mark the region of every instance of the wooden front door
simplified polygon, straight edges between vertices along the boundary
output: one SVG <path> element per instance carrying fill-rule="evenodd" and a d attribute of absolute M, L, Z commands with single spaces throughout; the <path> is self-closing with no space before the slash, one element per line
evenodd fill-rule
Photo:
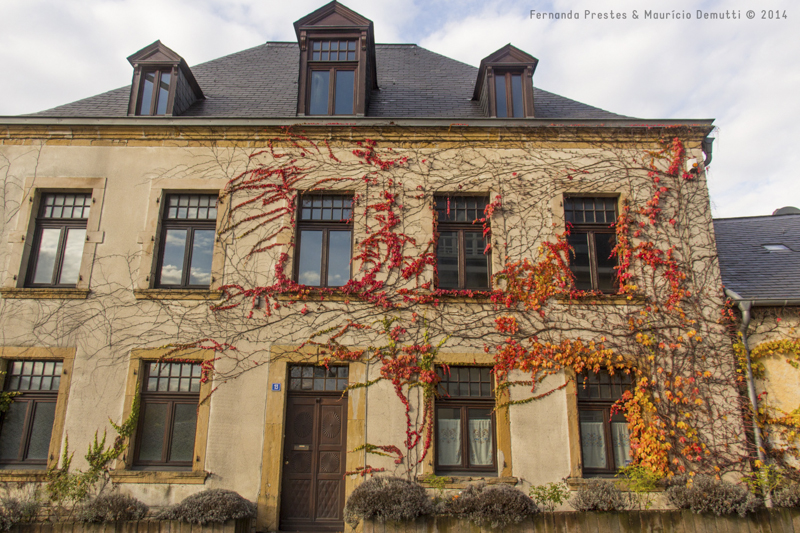
<path fill-rule="evenodd" d="M 284 444 L 280 513 L 280 531 L 344 531 L 343 513 L 345 489 L 347 399 L 341 392 L 308 394 L 300 392 L 294 393 L 290 390 L 288 397 Z"/>

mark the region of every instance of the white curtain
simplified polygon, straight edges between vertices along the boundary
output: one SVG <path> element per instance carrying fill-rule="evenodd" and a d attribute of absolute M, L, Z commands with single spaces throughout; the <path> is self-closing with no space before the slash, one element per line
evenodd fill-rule
<path fill-rule="evenodd" d="M 474 466 L 485 465 L 492 465 L 492 446 L 491 419 L 469 419 L 470 451 L 470 464 Z"/>
<path fill-rule="evenodd" d="M 628 426 L 627 422 L 612 422 L 612 438 L 614 457 L 617 469 L 627 465 L 631 462 L 629 436 Z"/>
<path fill-rule="evenodd" d="M 437 419 L 438 443 L 438 456 L 440 465 L 459 465 L 461 462 L 461 432 L 459 419 Z"/>
<path fill-rule="evenodd" d="M 606 459 L 606 445 L 604 435 L 603 422 L 581 422 L 581 440 L 584 464 L 584 467 L 591 468 L 607 468 Z"/>

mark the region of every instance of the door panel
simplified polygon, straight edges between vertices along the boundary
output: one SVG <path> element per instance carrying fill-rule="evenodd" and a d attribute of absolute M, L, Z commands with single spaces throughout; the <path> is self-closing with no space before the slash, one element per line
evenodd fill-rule
<path fill-rule="evenodd" d="M 346 451 L 346 428 L 347 400 L 339 394 L 310 396 L 302 393 L 294 394 L 290 392 L 287 399 L 287 406 L 282 478 L 280 527 L 281 531 L 343 531 L 344 479 Z"/>

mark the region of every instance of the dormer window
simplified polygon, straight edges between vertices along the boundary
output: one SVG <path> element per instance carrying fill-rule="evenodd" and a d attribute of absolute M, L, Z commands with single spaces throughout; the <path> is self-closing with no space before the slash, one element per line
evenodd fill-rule
<path fill-rule="evenodd" d="M 145 116 L 179 116 L 197 101 L 205 98 L 189 67 L 183 58 L 160 42 L 156 41 L 127 58 L 134 69 L 128 115 Z"/>
<path fill-rule="evenodd" d="M 499 118 L 511 117 L 516 118 L 522 118 L 525 116 L 524 111 L 522 77 L 524 76 L 519 72 L 497 72 L 495 78 L 496 116 Z"/>
<path fill-rule="evenodd" d="M 313 115 L 320 116 L 347 115 L 364 116 L 368 107 L 370 92 L 377 88 L 375 68 L 375 54 L 372 22 L 358 14 L 336 2 L 332 2 L 294 23 L 300 47 L 300 72 L 298 94 L 298 115 Z"/>
<path fill-rule="evenodd" d="M 500 118 L 534 118 L 534 101 L 532 77 L 538 62 L 536 58 L 520 50 L 509 44 L 485 58 L 481 61 L 472 100 L 478 101 L 486 116 Z"/>
<path fill-rule="evenodd" d="M 354 115 L 355 74 L 359 64 L 356 60 L 356 40 L 335 40 L 314 40 L 311 44 L 309 63 L 311 81 L 308 102 L 308 115 Z"/>
<path fill-rule="evenodd" d="M 136 114 L 158 116 L 166 114 L 168 105 L 171 79 L 171 71 L 153 70 L 143 72 L 139 97 Z"/>

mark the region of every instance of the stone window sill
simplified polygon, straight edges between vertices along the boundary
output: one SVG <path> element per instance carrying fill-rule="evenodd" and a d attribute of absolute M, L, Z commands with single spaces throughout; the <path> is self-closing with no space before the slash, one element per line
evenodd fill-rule
<path fill-rule="evenodd" d="M 0 296 L 7 299 L 86 299 L 90 293 L 90 289 L 66 288 L 46 288 L 4 288 L 0 289 Z"/>
<path fill-rule="evenodd" d="M 222 296 L 222 291 L 182 289 L 138 289 L 134 291 L 134 295 L 137 300 L 220 300 Z"/>
<path fill-rule="evenodd" d="M 157 471 L 119 470 L 110 472 L 111 480 L 115 483 L 156 484 L 203 484 L 210 473 L 203 471 L 198 472 L 192 471 Z"/>
<path fill-rule="evenodd" d="M 0 470 L 0 483 L 14 482 L 18 483 L 39 482 L 46 482 L 47 470 L 43 467 L 42 469 L 32 470 Z"/>
<path fill-rule="evenodd" d="M 519 480 L 515 477 L 479 476 L 443 475 L 436 478 L 447 478 L 444 488 L 449 489 L 461 489 L 465 488 L 469 485 L 478 482 L 483 482 L 489 485 L 506 484 L 514 486 L 518 484 Z M 418 475 L 416 481 L 424 487 L 430 488 L 432 485 L 426 482 L 428 475 Z"/>
<path fill-rule="evenodd" d="M 556 303 L 563 305 L 613 305 L 617 306 L 632 305 L 644 305 L 645 299 L 639 296 L 602 295 L 592 295 L 579 298 L 556 297 Z"/>

